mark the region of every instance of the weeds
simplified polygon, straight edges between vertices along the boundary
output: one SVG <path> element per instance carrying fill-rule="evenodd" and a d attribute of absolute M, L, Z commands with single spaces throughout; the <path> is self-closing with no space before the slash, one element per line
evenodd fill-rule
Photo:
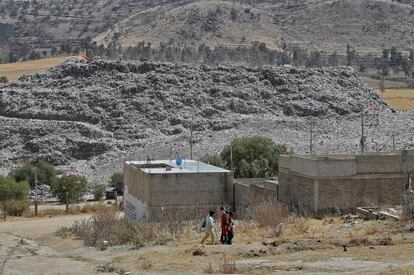
<path fill-rule="evenodd" d="M 228 260 L 226 256 L 224 254 L 223 261 L 219 267 L 219 273 L 226 274 L 234 274 L 239 273 L 237 267 L 236 268 L 236 263 L 233 261 Z"/>
<path fill-rule="evenodd" d="M 97 212 L 101 210 L 109 209 L 113 210 L 117 210 L 117 206 L 113 204 L 111 205 L 106 204 L 102 203 L 95 203 L 93 204 L 87 203 L 82 205 L 74 206 L 69 207 L 69 212 L 67 213 L 73 215 L 78 214 L 93 213 Z M 38 212 L 38 217 L 53 216 L 66 215 L 66 213 L 65 209 L 62 209 L 51 208 L 47 209 L 39 209 Z M 34 217 L 34 212 L 30 211 L 31 212 L 28 211 L 24 213 L 25 218 L 26 217 Z"/>
<path fill-rule="evenodd" d="M 213 268 L 212 263 L 209 263 L 207 267 L 203 269 L 203 273 L 207 274 L 211 274 L 215 273 Z"/>
<path fill-rule="evenodd" d="M 78 220 L 74 222 L 72 226 L 58 228 L 57 235 L 63 235 L 69 232 L 83 240 L 87 246 L 94 246 L 99 248 L 103 246 L 122 245 L 129 244 L 136 248 L 145 246 L 147 242 L 154 241 L 156 240 L 156 236 L 154 230 L 150 225 L 143 223 L 130 222 L 124 219 L 120 219 L 118 213 L 110 209 L 103 209 L 99 211 L 92 217 L 88 219 Z"/>

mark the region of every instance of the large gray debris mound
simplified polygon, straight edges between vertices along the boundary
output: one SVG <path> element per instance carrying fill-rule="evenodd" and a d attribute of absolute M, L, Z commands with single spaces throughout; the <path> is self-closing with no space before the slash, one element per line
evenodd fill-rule
<path fill-rule="evenodd" d="M 46 159 L 58 165 L 87 165 L 94 169 L 136 152 L 135 158 L 170 156 L 177 153 L 184 155 L 189 129 L 192 124 L 197 144 L 201 145 L 196 154 L 203 155 L 202 143 L 210 138 L 208 152 L 220 150 L 224 142 L 237 135 L 254 134 L 264 134 L 299 151 L 303 151 L 303 141 L 293 140 L 289 135 L 298 138 L 298 132 L 306 134 L 309 117 L 325 125 L 344 119 L 357 123 L 356 114 L 366 110 L 369 105 L 390 116 L 390 108 L 358 76 L 350 67 L 309 69 L 292 67 L 272 67 L 254 68 L 242 66 L 217 66 L 145 62 L 137 63 L 96 61 L 88 63 L 74 62 L 60 65 L 48 71 L 31 76 L 22 77 L 19 81 L 0 90 L 0 142 L 4 148 L 0 155 L 9 163 L 40 158 Z M 271 131 L 281 131 L 284 137 Z M 350 148 L 354 150 L 354 136 Z M 266 126 L 268 130 L 258 129 Z"/>

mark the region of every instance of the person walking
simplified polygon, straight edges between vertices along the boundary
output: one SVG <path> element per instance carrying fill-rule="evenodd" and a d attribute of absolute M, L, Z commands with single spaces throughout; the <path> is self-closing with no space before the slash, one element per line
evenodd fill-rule
<path fill-rule="evenodd" d="M 230 211 L 229 213 L 228 222 L 228 231 L 227 240 L 227 244 L 231 245 L 232 244 L 232 240 L 234 237 L 234 226 L 233 219 L 234 213 Z"/>
<path fill-rule="evenodd" d="M 228 215 L 223 206 L 219 209 L 221 210 L 220 222 L 221 234 L 220 241 L 222 244 L 226 244 L 227 243 L 228 225 Z"/>
<path fill-rule="evenodd" d="M 214 221 L 213 217 L 215 213 L 214 211 L 209 211 L 209 215 L 206 217 L 205 224 L 205 236 L 202 238 L 201 243 L 202 244 L 207 240 L 205 239 L 210 238 L 211 240 L 211 244 L 214 244 L 215 235 L 214 232 Z"/>

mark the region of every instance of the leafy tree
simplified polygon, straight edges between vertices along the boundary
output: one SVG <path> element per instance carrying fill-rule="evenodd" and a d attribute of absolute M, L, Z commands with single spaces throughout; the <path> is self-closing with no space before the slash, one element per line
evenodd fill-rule
<path fill-rule="evenodd" d="M 306 60 L 306 52 L 304 50 L 297 47 L 296 46 L 293 50 L 293 53 L 292 60 L 295 66 L 299 66 L 304 64 Z"/>
<path fill-rule="evenodd" d="M 321 55 L 319 51 L 313 51 L 310 55 L 307 61 L 307 66 L 310 67 L 321 67 Z"/>
<path fill-rule="evenodd" d="M 5 76 L 0 76 L 0 83 L 7 84 L 8 82 L 8 78 Z"/>
<path fill-rule="evenodd" d="M 36 174 L 37 183 L 40 184 L 52 185 L 52 184 L 56 177 L 57 173 L 55 167 L 51 164 L 45 161 L 41 160 L 33 164 L 26 164 L 11 173 L 11 176 L 14 177 L 17 182 L 24 181 L 28 181 L 32 188 L 35 184 L 35 176 Z"/>
<path fill-rule="evenodd" d="M 287 147 L 284 145 L 278 145 L 267 138 L 259 136 L 253 136 L 251 137 L 246 137 L 232 140 L 232 143 L 224 148 L 220 155 L 225 163 L 227 168 L 230 169 L 231 163 L 231 156 L 232 154 L 234 174 L 236 178 L 241 178 L 245 177 L 249 178 L 256 177 L 269 177 L 278 173 L 278 163 L 279 155 L 288 153 Z"/>
<path fill-rule="evenodd" d="M 111 186 L 114 186 L 120 183 L 123 183 L 123 173 L 119 172 L 116 172 L 112 174 L 111 179 Z"/>
<path fill-rule="evenodd" d="M 57 179 L 52 185 L 52 191 L 58 198 L 60 202 L 64 203 L 68 206 L 69 203 L 74 203 L 79 202 L 87 190 L 87 181 L 86 177 L 74 175 L 66 175 Z"/>
<path fill-rule="evenodd" d="M 384 79 L 382 79 L 379 86 L 381 94 L 382 97 L 384 92 L 385 92 L 385 88 Z"/>
<path fill-rule="evenodd" d="M 106 185 L 101 183 L 95 182 L 92 186 L 92 192 L 96 201 L 100 201 L 103 200 L 105 194 L 106 186 Z"/>
<path fill-rule="evenodd" d="M 11 177 L 0 176 L 0 199 L 1 205 L 3 212 L 4 218 L 6 218 L 6 213 L 10 210 L 7 206 L 8 201 L 17 200 L 21 201 L 26 199 L 29 190 L 29 186 L 27 182 L 23 181 L 24 182 L 17 182 Z"/>
<path fill-rule="evenodd" d="M 357 53 L 355 49 L 350 45 L 348 43 L 346 53 L 347 65 L 347 66 L 351 66 L 354 65 L 357 59 Z"/>
<path fill-rule="evenodd" d="M 226 166 L 223 160 L 219 154 L 208 154 L 204 156 L 203 156 L 201 160 L 206 163 L 212 165 L 219 167 L 225 168 Z"/>
<path fill-rule="evenodd" d="M 333 67 L 334 66 L 338 66 L 339 64 L 339 58 L 337 53 L 336 51 L 330 55 L 328 59 L 328 65 Z"/>

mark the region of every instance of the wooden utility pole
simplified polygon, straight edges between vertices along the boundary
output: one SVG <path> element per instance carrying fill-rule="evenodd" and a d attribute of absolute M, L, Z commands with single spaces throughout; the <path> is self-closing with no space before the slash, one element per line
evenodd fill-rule
<path fill-rule="evenodd" d="M 361 154 L 364 154 L 365 141 L 364 126 L 364 112 L 362 112 L 361 115 L 361 135 L 360 146 Z"/>
<path fill-rule="evenodd" d="M 310 134 L 309 149 L 309 154 L 312 155 L 313 155 L 313 137 L 314 123 L 312 120 L 310 123 Z"/>
<path fill-rule="evenodd" d="M 34 201 L 35 207 L 35 216 L 38 216 L 38 196 L 37 179 L 37 169 L 38 168 L 34 167 L 34 176 L 35 192 L 35 203 Z"/>
<path fill-rule="evenodd" d="M 194 159 L 193 158 L 193 135 L 192 124 L 192 120 L 190 123 L 190 160 Z"/>
<path fill-rule="evenodd" d="M 392 138 L 393 150 L 396 150 L 395 137 L 395 133 L 393 133 L 392 136 Z"/>

